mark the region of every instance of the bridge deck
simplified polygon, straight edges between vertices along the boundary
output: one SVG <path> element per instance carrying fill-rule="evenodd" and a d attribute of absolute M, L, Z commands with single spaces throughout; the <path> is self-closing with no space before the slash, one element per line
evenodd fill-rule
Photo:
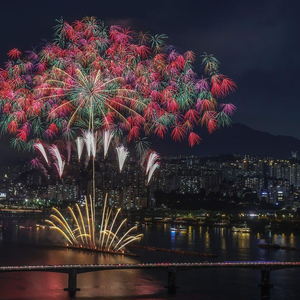
<path fill-rule="evenodd" d="M 261 274 L 261 282 L 259 286 L 269 289 L 272 285 L 270 282 L 270 272 L 273 270 L 296 267 L 300 267 L 300 262 L 285 262 L 263 261 L 240 261 L 238 262 L 234 261 L 230 262 L 226 261 L 227 262 L 210 262 L 188 263 L 152 263 L 130 264 L 99 264 L 53 265 L 25 266 L 0 266 L 0 273 L 8 272 L 33 271 L 68 273 L 68 287 L 64 289 L 64 290 L 69 292 L 71 296 L 80 290 L 77 286 L 77 275 L 81 273 L 110 270 L 142 269 L 151 269 L 167 271 L 168 278 L 168 282 L 166 286 L 169 294 L 174 294 L 177 288 L 176 281 L 176 273 L 179 271 L 204 268 L 251 268 L 260 270 Z"/>
<path fill-rule="evenodd" d="M 278 269 L 296 267 L 300 267 L 300 262 L 286 262 L 252 261 L 242 261 L 238 262 L 212 262 L 190 263 L 152 263 L 130 264 L 87 264 L 65 265 L 48 265 L 26 266 L 0 266 L 0 272 L 7 272 L 30 271 L 43 271 L 67 273 L 72 269 L 77 269 L 77 273 L 81 273 L 94 271 L 101 270 L 109 270 L 132 269 L 161 269 L 172 268 L 176 267 L 179 271 L 181 269 L 204 268 L 222 268 L 226 267 L 235 268 L 253 268 L 260 269 L 264 267 L 267 267 L 271 269 Z"/>

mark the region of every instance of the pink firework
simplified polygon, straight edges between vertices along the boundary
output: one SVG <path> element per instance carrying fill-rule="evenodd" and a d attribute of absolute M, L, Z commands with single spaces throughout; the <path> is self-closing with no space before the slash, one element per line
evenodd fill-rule
<path fill-rule="evenodd" d="M 35 168 L 40 168 L 38 167 L 42 164 L 41 163 L 38 157 L 33 159 L 32 159 L 30 163 L 31 163 L 31 166 Z"/>
<path fill-rule="evenodd" d="M 200 136 L 193 132 L 190 132 L 188 139 L 190 147 L 192 147 L 196 144 L 199 144 L 201 141 L 202 140 Z"/>
<path fill-rule="evenodd" d="M 9 54 L 7 54 L 10 59 L 19 59 L 22 53 L 16 48 L 11 49 L 8 53 Z"/>
<path fill-rule="evenodd" d="M 233 104 L 229 103 L 225 104 L 221 103 L 223 104 L 220 104 L 220 108 L 222 108 L 222 111 L 226 114 L 230 116 L 234 114 L 233 113 L 236 111 L 236 107 Z"/>
<path fill-rule="evenodd" d="M 32 159 L 31 162 L 32 167 L 37 168 L 35 169 L 40 169 L 45 176 L 49 175 L 48 174 L 47 170 L 45 168 L 39 159 L 40 158 L 34 158 L 36 159 Z"/>

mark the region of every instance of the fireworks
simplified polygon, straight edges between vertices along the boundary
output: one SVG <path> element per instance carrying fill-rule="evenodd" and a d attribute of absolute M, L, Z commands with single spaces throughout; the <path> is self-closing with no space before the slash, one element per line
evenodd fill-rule
<path fill-rule="evenodd" d="M 148 175 L 147 181 L 147 185 L 148 185 L 151 179 L 154 172 L 158 167 L 159 169 L 159 156 L 155 151 L 151 152 L 148 158 L 146 168 L 146 175 Z"/>
<path fill-rule="evenodd" d="M 103 133 L 103 137 L 104 153 L 104 159 L 107 155 L 107 154 L 109 147 L 111 141 L 113 136 L 112 132 L 108 131 L 109 130 L 105 130 Z"/>
<path fill-rule="evenodd" d="M 68 210 L 71 218 L 65 218 L 57 208 L 52 208 L 53 212 L 50 216 L 50 220 L 45 220 L 49 225 L 60 233 L 68 243 L 69 245 L 82 248 L 97 249 L 102 251 L 115 252 L 123 252 L 125 246 L 131 242 L 138 241 L 142 238 L 143 234 L 133 235 L 129 235 L 132 231 L 136 230 L 136 226 L 132 227 L 124 232 L 125 226 L 127 219 L 125 219 L 116 227 L 116 221 L 120 211 L 119 208 L 113 218 L 113 214 L 112 209 L 107 206 L 107 196 L 106 194 L 103 209 L 100 229 L 98 234 L 96 230 L 95 216 L 93 212 L 92 198 L 89 205 L 87 199 L 85 199 L 85 204 L 84 209 L 80 209 L 79 204 L 75 204 L 75 210 L 68 206 Z"/>
<path fill-rule="evenodd" d="M 62 176 L 65 164 L 65 161 L 63 161 L 62 157 L 56 145 L 52 145 L 50 148 L 50 153 L 52 154 L 56 161 L 55 160 L 54 164 L 56 167 L 59 177 L 60 179 Z"/>
<path fill-rule="evenodd" d="M 84 131 L 93 133 L 104 132 L 104 155 L 106 157 L 112 134 L 127 135 L 128 142 L 142 140 L 146 136 L 155 135 L 163 139 L 168 133 L 176 141 L 181 141 L 188 137 L 190 146 L 197 145 L 200 139 L 190 134 L 198 124 L 206 126 L 210 134 L 219 127 L 230 123 L 230 117 L 236 108 L 231 104 L 218 105 L 217 98 L 225 97 L 236 89 L 235 83 L 229 78 L 219 72 L 219 62 L 212 54 L 204 54 L 202 58 L 204 69 L 204 77 L 195 73 L 192 68 L 192 63 L 195 59 L 195 54 L 191 51 L 182 54 L 166 44 L 167 36 L 163 34 L 152 36 L 148 33 L 141 32 L 137 35 L 132 31 L 113 25 L 108 30 L 104 23 L 93 17 L 87 17 L 80 21 L 76 21 L 72 24 L 59 20 L 55 30 L 55 38 L 53 43 L 48 43 L 37 50 L 26 52 L 14 48 L 8 52 L 10 60 L 0 72 L 0 107 L 2 114 L 0 123 L 3 131 L 15 135 L 12 144 L 16 146 L 23 146 L 33 138 L 46 139 L 52 142 L 58 139 L 73 141 Z M 94 156 L 94 152 L 89 153 Z"/>
<path fill-rule="evenodd" d="M 149 170 L 151 167 L 152 166 L 154 165 L 157 160 L 158 160 L 159 156 L 155 151 L 153 151 L 149 154 L 146 167 L 146 174 L 148 174 Z"/>
<path fill-rule="evenodd" d="M 129 154 L 129 152 L 123 145 L 121 146 L 120 146 L 116 148 L 117 152 L 118 159 L 119 165 L 119 170 L 121 174 L 123 167 L 123 166 L 126 159 Z"/>
<path fill-rule="evenodd" d="M 88 131 L 87 130 L 84 134 L 84 139 L 86 146 L 87 153 L 88 157 L 92 156 L 95 157 L 96 155 L 96 148 L 95 137 L 93 133 L 94 132 Z"/>
<path fill-rule="evenodd" d="M 147 149 L 149 149 L 151 144 L 147 139 L 146 137 L 142 138 L 138 138 L 135 144 L 135 148 L 138 156 L 140 159 L 144 153 L 145 153 Z"/>
<path fill-rule="evenodd" d="M 191 148 L 202 140 L 194 131 L 198 125 L 205 126 L 210 133 L 214 132 L 218 127 L 230 124 L 230 117 L 236 109 L 233 104 L 218 104 L 218 98 L 224 98 L 236 90 L 236 84 L 229 78 L 219 72 L 219 62 L 213 55 L 205 53 L 202 58 L 204 69 L 204 75 L 200 76 L 193 71 L 192 65 L 196 56 L 191 50 L 183 54 L 166 44 L 167 35 L 163 34 L 136 33 L 118 26 L 107 27 L 94 17 L 87 17 L 70 25 L 61 19 L 55 27 L 55 40 L 46 44 L 39 49 L 27 52 L 14 48 L 8 52 L 9 60 L 0 71 L 0 125 L 2 133 L 8 132 L 13 135 L 11 143 L 14 147 L 39 150 L 47 163 L 49 163 L 44 147 L 37 139 L 58 144 L 58 141 L 66 145 L 68 163 L 71 156 L 71 142 L 76 141 L 78 160 L 80 161 L 85 143 L 88 159 L 93 156 L 93 195 L 90 200 L 90 206 L 86 203 L 85 218 L 78 207 L 77 218 L 73 209 L 69 210 L 76 224 L 74 230 L 57 210 L 52 216 L 52 223 L 72 245 L 96 246 L 95 227 L 95 161 L 98 142 L 98 134 L 102 132 L 102 137 L 105 159 L 113 136 L 124 137 L 128 143 L 134 142 L 140 159 L 149 147 L 148 136 L 156 136 L 162 138 L 170 134 L 173 140 L 181 142 L 187 138 Z M 128 238 L 130 230 L 121 238 L 116 237 L 120 227 L 113 232 L 114 221 L 110 224 L 111 210 L 107 209 L 105 200 L 98 242 L 98 247 L 119 250 L 127 243 L 139 238 Z M 60 179 L 64 173 L 65 162 L 57 147 L 53 145 L 49 148 Z M 151 180 L 154 172 L 159 167 L 158 154 L 151 151 L 146 165 L 147 185 Z M 128 153 L 126 149 L 118 147 L 119 172 L 121 172 Z M 36 166 L 41 165 L 39 160 L 32 161 Z"/>
<path fill-rule="evenodd" d="M 159 163 L 157 162 L 153 164 L 149 169 L 147 181 L 147 185 L 149 185 L 150 181 L 155 170 L 159 168 Z"/>
<path fill-rule="evenodd" d="M 77 137 L 76 142 L 77 150 L 78 158 L 79 163 L 80 161 L 84 145 L 84 142 L 82 138 L 81 137 Z"/>
<path fill-rule="evenodd" d="M 48 157 L 44 148 L 43 144 L 40 142 L 38 142 L 34 144 L 34 148 L 40 151 L 40 152 L 44 158 L 48 165 L 49 165 L 49 162 Z"/>

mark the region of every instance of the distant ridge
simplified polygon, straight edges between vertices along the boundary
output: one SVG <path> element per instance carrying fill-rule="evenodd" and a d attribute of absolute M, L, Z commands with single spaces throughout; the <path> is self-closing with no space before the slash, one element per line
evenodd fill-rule
<path fill-rule="evenodd" d="M 196 132 L 202 137 L 202 142 L 192 148 L 188 145 L 187 139 L 180 143 L 172 141 L 169 135 L 164 140 L 157 138 L 151 138 L 152 145 L 151 148 L 159 153 L 163 156 L 170 155 L 195 155 L 201 157 L 213 156 L 223 154 L 232 154 L 268 156 L 276 158 L 291 158 L 291 151 L 299 151 L 300 157 L 300 140 L 291 136 L 273 135 L 269 133 L 253 129 L 245 125 L 239 123 L 235 123 L 228 127 L 220 129 L 210 135 L 202 128 L 197 128 Z M 10 147 L 9 135 L 0 138 L 0 164 L 8 165 L 20 162 L 22 158 L 29 162 L 32 158 L 36 157 L 36 153 L 30 153 L 19 151 Z"/>
<path fill-rule="evenodd" d="M 267 156 L 278 158 L 291 158 L 291 151 L 299 151 L 300 155 L 300 140 L 291 136 L 273 135 L 269 133 L 253 129 L 245 125 L 236 122 L 229 127 L 222 128 L 210 135 L 201 128 L 196 131 L 203 139 L 199 145 L 192 148 L 189 147 L 187 141 L 176 143 L 170 139 L 166 142 L 162 142 L 157 139 L 153 142 L 153 148 L 162 155 L 167 155 L 171 154 L 178 155 L 196 155 L 202 157 L 223 154 L 235 154 L 235 153 L 243 155 L 248 154 L 252 155 Z"/>

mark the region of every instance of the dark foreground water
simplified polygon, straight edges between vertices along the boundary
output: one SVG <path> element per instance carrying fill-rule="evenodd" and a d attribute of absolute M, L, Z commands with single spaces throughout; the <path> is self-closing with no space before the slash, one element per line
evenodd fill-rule
<path fill-rule="evenodd" d="M 141 253 L 140 257 L 127 257 L 40 246 L 57 240 L 53 233 L 46 229 L 37 229 L 28 221 L 23 224 L 26 228 L 19 228 L 19 224 L 10 221 L 10 228 L 0 230 L 0 265 L 83 264 L 161 262 L 216 261 L 247 261 L 251 260 L 294 261 L 300 261 L 300 251 L 272 250 L 265 250 L 258 248 L 258 244 L 270 241 L 280 244 L 300 248 L 300 233 L 287 233 L 275 234 L 271 237 L 269 233 L 253 233 L 249 234 L 233 233 L 227 229 L 199 227 L 190 227 L 186 233 L 173 234 L 169 225 L 146 226 L 141 229 L 145 236 L 140 244 L 166 248 L 203 252 L 217 254 L 218 258 L 207 258 L 152 251 L 140 250 L 135 253 Z M 107 271 L 79 274 L 77 284 L 81 291 L 77 292 L 76 299 L 199 299 L 203 300 L 228 299 L 300 299 L 300 269 L 292 269 L 280 270 L 271 272 L 271 281 L 274 285 L 269 294 L 262 293 L 258 285 L 260 281 L 260 272 L 256 270 L 244 269 L 200 269 L 177 273 L 177 283 L 180 287 L 175 296 L 168 296 L 164 286 L 167 282 L 167 273 L 163 271 L 143 271 L 139 270 Z M 69 299 L 68 293 L 62 290 L 67 286 L 68 275 L 43 272 L 22 272 L 16 273 L 0 274 L 0 299 L 24 299 L 28 300 L 41 299 Z"/>

